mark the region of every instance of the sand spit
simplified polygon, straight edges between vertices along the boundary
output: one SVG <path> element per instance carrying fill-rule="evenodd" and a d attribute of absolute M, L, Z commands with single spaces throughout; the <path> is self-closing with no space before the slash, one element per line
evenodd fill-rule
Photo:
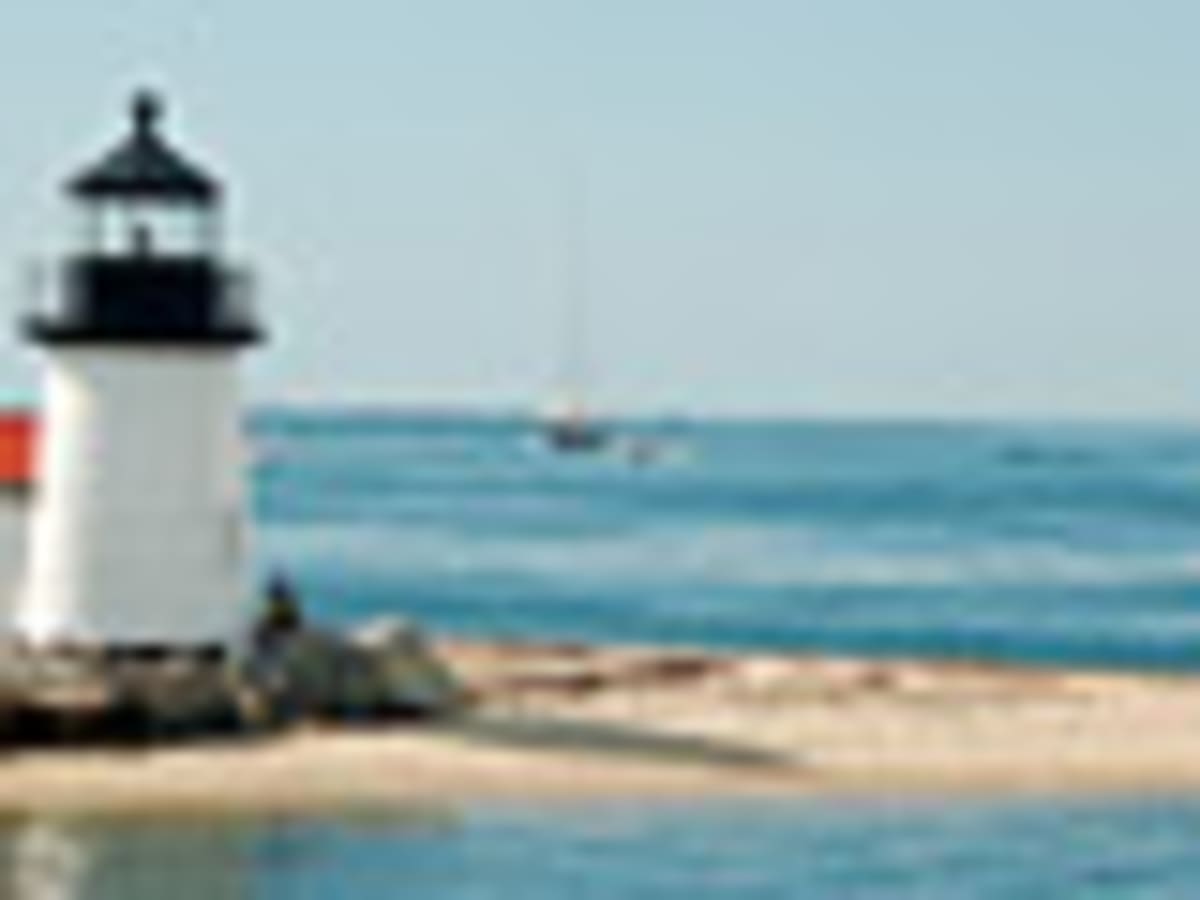
<path fill-rule="evenodd" d="M 0 758 L 0 813 L 141 814 L 281 814 L 328 811 L 379 811 L 411 806 L 497 799 L 581 799 L 614 797 L 775 796 L 807 792 L 921 792 L 1159 791 L 1200 788 L 1200 678 L 1028 669 L 977 664 L 680 652 L 649 648 L 595 649 L 566 645 L 508 644 L 454 641 L 439 648 L 474 694 L 475 710 L 452 721 L 361 729 L 312 727 L 258 740 L 142 750 L 22 752 Z"/>

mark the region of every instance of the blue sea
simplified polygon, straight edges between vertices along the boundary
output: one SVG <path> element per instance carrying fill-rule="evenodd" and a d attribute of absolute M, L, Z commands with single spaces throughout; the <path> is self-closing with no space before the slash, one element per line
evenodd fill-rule
<path fill-rule="evenodd" d="M 570 457 L 549 452 L 526 421 L 376 414 L 266 415 L 259 420 L 258 515 L 262 531 L 261 557 L 296 580 L 316 614 L 336 623 L 400 612 L 441 631 L 479 635 L 688 644 L 709 647 L 982 657 L 1052 664 L 1200 670 L 1200 427 L 784 422 L 719 423 L 681 422 L 621 426 L 609 451 Z"/>
<path fill-rule="evenodd" d="M 1161 670 L 1200 670 L 1200 426 L 1029 423 L 665 421 L 615 425 L 612 446 L 597 454 L 552 454 L 529 423 L 513 419 L 330 410 L 262 413 L 255 418 L 255 499 L 263 577 L 282 570 L 297 584 L 314 616 L 338 624 L 398 613 L 443 633 L 581 641 L 667 643 L 708 647 L 952 657 Z M 1192 897 L 1200 895 L 1200 797 L 931 797 L 833 801 L 485 805 L 420 810 L 392 819 L 185 823 L 11 822 L 0 839 L 15 898 L 190 898 L 639 898 L 960 897 Z"/>

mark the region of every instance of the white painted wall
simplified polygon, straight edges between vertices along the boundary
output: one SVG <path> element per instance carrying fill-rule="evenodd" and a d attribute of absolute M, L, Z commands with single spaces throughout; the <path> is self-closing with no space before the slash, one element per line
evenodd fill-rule
<path fill-rule="evenodd" d="M 28 512 L 31 497 L 28 493 L 0 489 L 0 622 L 11 623 L 16 610 L 16 600 L 25 569 L 28 544 L 27 537 L 29 521 Z"/>
<path fill-rule="evenodd" d="M 149 347 L 50 347 L 46 363 L 43 437 L 39 444 L 39 487 L 32 515 L 27 581 L 19 596 L 14 625 L 19 635 L 37 644 L 74 643 L 188 645 L 237 642 L 245 633 L 249 616 L 248 524 L 244 507 L 242 435 L 235 356 L 229 349 Z"/>

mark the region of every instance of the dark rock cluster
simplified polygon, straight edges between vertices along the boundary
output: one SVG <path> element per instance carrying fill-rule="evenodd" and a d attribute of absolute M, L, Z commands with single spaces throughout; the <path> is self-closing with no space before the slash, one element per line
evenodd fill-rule
<path fill-rule="evenodd" d="M 35 649 L 11 646 L 0 652 L 0 745 L 8 747 L 107 744 L 138 744 L 266 734 L 297 725 L 329 723 L 366 723 L 449 716 L 463 709 L 466 695 L 419 631 L 407 623 L 390 618 L 347 634 L 310 627 L 298 619 L 263 623 L 246 651 L 226 657 L 182 651 L 151 654 L 126 654 L 77 648 Z"/>

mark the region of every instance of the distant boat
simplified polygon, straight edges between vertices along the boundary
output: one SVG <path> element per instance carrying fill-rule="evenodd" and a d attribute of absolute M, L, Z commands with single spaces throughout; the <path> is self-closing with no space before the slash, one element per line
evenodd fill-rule
<path fill-rule="evenodd" d="M 595 452 L 603 450 L 609 445 L 611 436 L 608 431 L 595 422 L 581 416 L 579 417 L 563 417 L 548 419 L 543 425 L 543 430 L 546 441 L 555 451 L 566 453 L 579 452 Z"/>
<path fill-rule="evenodd" d="M 561 403 L 544 416 L 542 423 L 543 439 L 552 451 L 564 453 L 595 453 L 607 449 L 612 437 L 609 431 L 591 415 L 586 398 L 590 371 L 588 345 L 588 304 L 589 298 L 588 260 L 585 233 L 585 209 L 583 192 L 577 178 L 568 192 L 564 208 L 562 270 L 563 317 L 562 322 L 562 353 L 558 375 Z"/>

